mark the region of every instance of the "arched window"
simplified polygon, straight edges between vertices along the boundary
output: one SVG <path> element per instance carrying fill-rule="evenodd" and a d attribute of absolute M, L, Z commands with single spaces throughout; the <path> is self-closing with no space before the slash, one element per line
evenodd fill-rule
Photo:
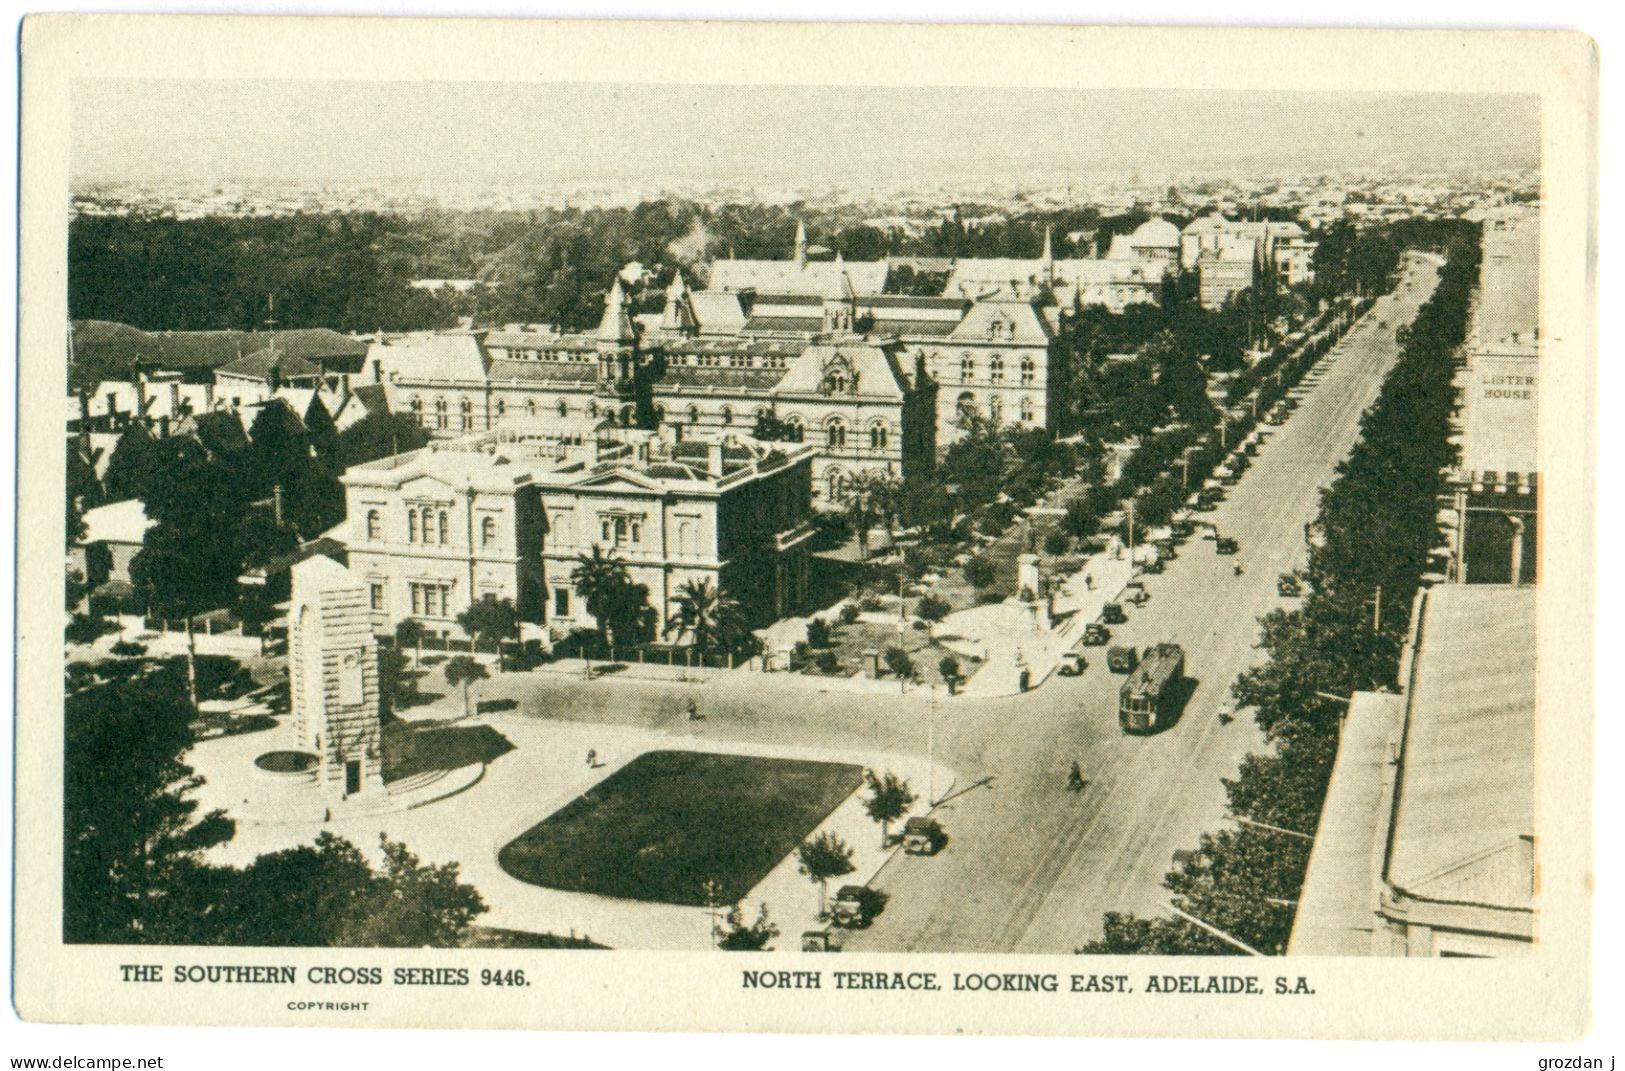
<path fill-rule="evenodd" d="M 1002 398 L 995 396 L 989 399 L 988 407 L 989 413 L 989 418 L 992 423 L 997 424 L 1002 421 Z"/>
<path fill-rule="evenodd" d="M 408 543 L 416 543 L 419 539 L 419 512 L 415 509 L 408 509 Z"/>
<path fill-rule="evenodd" d="M 826 434 L 826 445 L 832 449 L 840 449 L 846 447 L 846 426 L 845 421 L 837 417 L 827 421 L 825 426 Z"/>
<path fill-rule="evenodd" d="M 1033 359 L 1029 356 L 1022 356 L 1020 363 L 1020 382 L 1024 385 L 1033 385 L 1035 378 L 1035 367 Z"/>
<path fill-rule="evenodd" d="M 490 547 L 495 543 L 497 524 L 495 518 L 487 517 L 481 521 L 481 547 Z"/>
<path fill-rule="evenodd" d="M 720 411 L 721 421 L 724 425 L 728 425 L 732 423 L 734 418 L 734 413 L 730 405 L 723 405 Z"/>
<path fill-rule="evenodd" d="M 599 407 L 596 401 L 590 403 L 589 408 L 589 413 L 591 417 L 595 419 L 599 417 L 600 413 Z"/>
<path fill-rule="evenodd" d="M 832 502 L 840 499 L 844 491 L 847 481 L 844 469 L 834 468 L 829 471 L 827 478 L 828 497 Z"/>
<path fill-rule="evenodd" d="M 633 426 L 634 420 L 634 408 L 631 406 L 624 406 L 621 412 L 621 421 L 623 426 L 629 428 Z"/>
<path fill-rule="evenodd" d="M 436 424 L 435 425 L 437 429 L 443 430 L 448 427 L 448 405 L 446 399 L 440 398 L 435 401 Z"/>
<path fill-rule="evenodd" d="M 448 515 L 446 511 L 442 510 L 438 512 L 437 523 L 437 542 L 442 545 L 446 544 L 449 530 Z"/>
<path fill-rule="evenodd" d="M 413 421 L 420 426 L 423 426 L 424 421 L 423 400 L 417 396 L 413 396 L 408 404 Z"/>
<path fill-rule="evenodd" d="M 956 400 L 956 409 L 961 421 L 968 421 L 975 413 L 976 402 L 972 393 L 967 391 L 962 393 Z"/>
<path fill-rule="evenodd" d="M 1019 413 L 1021 422 L 1026 423 L 1030 423 L 1034 420 L 1035 409 L 1032 399 L 1028 397 L 1023 397 L 1020 402 Z"/>
<path fill-rule="evenodd" d="M 568 416 L 568 407 L 566 399 L 561 398 L 557 403 L 557 411 L 560 418 Z"/>
<path fill-rule="evenodd" d="M 960 378 L 962 382 L 971 382 L 975 376 L 975 366 L 973 357 L 967 353 L 962 358 L 960 364 Z"/>
<path fill-rule="evenodd" d="M 666 409 L 663 405 L 657 404 L 654 406 L 655 420 L 657 425 L 664 425 L 666 421 L 667 415 Z"/>
<path fill-rule="evenodd" d="M 800 442 L 804 440 L 805 430 L 800 416 L 792 414 L 785 420 L 786 430 L 786 435 L 789 441 Z"/>
<path fill-rule="evenodd" d="M 1004 362 L 1002 356 L 995 353 L 989 358 L 989 381 L 995 384 L 1001 384 L 1004 380 Z"/>
<path fill-rule="evenodd" d="M 506 408 L 505 400 L 501 398 L 497 398 L 495 402 L 495 410 L 496 416 L 500 419 L 504 417 Z"/>
<path fill-rule="evenodd" d="M 699 422 L 700 412 L 697 405 L 691 404 L 688 408 L 687 414 L 689 423 L 696 424 Z"/>
<path fill-rule="evenodd" d="M 368 511 L 366 520 L 367 540 L 379 540 L 381 533 L 381 515 L 379 510 L 373 509 Z"/>
<path fill-rule="evenodd" d="M 694 522 L 685 519 L 678 526 L 678 544 L 679 552 L 685 556 L 693 556 L 697 554 L 696 528 Z"/>
<path fill-rule="evenodd" d="M 886 448 L 888 440 L 888 429 L 884 423 L 876 422 L 869 426 L 869 445 L 872 450 L 881 450 Z"/>
<path fill-rule="evenodd" d="M 474 425 L 473 418 L 473 411 L 472 402 L 466 398 L 461 401 L 460 406 L 461 430 L 472 430 Z"/>
<path fill-rule="evenodd" d="M 525 405 L 528 418 L 535 418 L 537 414 L 537 407 L 535 399 L 531 398 L 526 400 Z"/>

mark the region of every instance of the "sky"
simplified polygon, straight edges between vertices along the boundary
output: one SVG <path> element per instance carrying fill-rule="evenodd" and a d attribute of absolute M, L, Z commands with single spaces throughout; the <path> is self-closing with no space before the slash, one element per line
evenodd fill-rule
<path fill-rule="evenodd" d="M 165 179 L 471 182 L 678 178 L 734 181 L 937 175 L 972 177 L 1246 169 L 1275 165 L 1288 170 L 1525 168 L 1539 164 L 1537 98 L 1461 94 L 1289 93 L 951 88 L 776 87 L 267 81 L 83 80 L 73 86 L 73 161 L 75 184 Z"/>

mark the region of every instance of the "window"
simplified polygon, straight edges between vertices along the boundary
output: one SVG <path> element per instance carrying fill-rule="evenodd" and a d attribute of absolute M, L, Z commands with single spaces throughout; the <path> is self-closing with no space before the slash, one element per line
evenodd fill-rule
<path fill-rule="evenodd" d="M 841 419 L 837 418 L 829 421 L 826 425 L 826 442 L 828 447 L 834 449 L 844 448 L 846 444 L 846 425 Z"/>
<path fill-rule="evenodd" d="M 963 422 L 973 416 L 975 409 L 975 397 L 969 392 L 963 392 L 956 401 L 956 409 L 960 418 Z"/>
<path fill-rule="evenodd" d="M 496 518 L 486 516 L 481 523 L 481 547 L 490 547 L 495 543 L 497 526 Z"/>
<path fill-rule="evenodd" d="M 995 424 L 1002 422 L 1002 398 L 995 396 L 989 399 L 988 407 L 990 420 Z"/>
<path fill-rule="evenodd" d="M 1024 385 L 1033 385 L 1035 378 L 1035 366 L 1031 356 L 1023 356 L 1020 362 L 1020 382 Z"/>
<path fill-rule="evenodd" d="M 734 415 L 731 406 L 725 405 L 721 409 L 720 414 L 722 423 L 726 425 L 733 423 Z"/>
<path fill-rule="evenodd" d="M 378 509 L 370 509 L 366 517 L 366 524 L 367 540 L 376 541 L 381 537 L 381 515 Z"/>
<path fill-rule="evenodd" d="M 534 419 L 537 414 L 537 408 L 535 399 L 527 399 L 525 403 L 526 411 L 528 417 Z"/>
<path fill-rule="evenodd" d="M 1002 356 L 998 354 L 994 354 L 990 357 L 989 364 L 989 378 L 991 383 L 998 384 L 1003 383 L 1004 377 L 1004 362 Z"/>
<path fill-rule="evenodd" d="M 447 544 L 448 522 L 448 515 L 446 511 L 442 510 L 438 512 L 438 522 L 437 529 L 438 537 L 437 542 L 442 545 Z"/>
<path fill-rule="evenodd" d="M 408 509 L 408 543 L 416 543 L 419 541 L 419 512 L 415 509 Z"/>
<path fill-rule="evenodd" d="M 409 403 L 409 407 L 412 419 L 417 424 L 421 426 L 424 424 L 423 402 L 421 397 L 414 396 Z"/>
<path fill-rule="evenodd" d="M 691 404 L 688 408 L 688 420 L 690 424 L 695 424 L 699 423 L 700 413 L 698 406 Z"/>
<path fill-rule="evenodd" d="M 870 449 L 879 450 L 886 448 L 888 439 L 888 432 L 886 426 L 880 422 L 870 425 L 869 431 Z"/>
<path fill-rule="evenodd" d="M 567 417 L 568 413 L 568 406 L 566 400 L 561 398 L 557 404 L 557 412 L 560 417 Z"/>
<path fill-rule="evenodd" d="M 504 417 L 506 408 L 504 399 L 498 398 L 495 402 L 495 410 L 496 416 L 500 419 Z"/>
<path fill-rule="evenodd" d="M 797 415 L 792 415 L 785 420 L 787 441 L 798 442 L 804 441 L 805 431 L 801 418 Z"/>
<path fill-rule="evenodd" d="M 471 401 L 465 398 L 460 402 L 461 430 L 472 430 L 474 426 L 473 415 L 473 410 Z"/>
<path fill-rule="evenodd" d="M 1033 402 L 1031 398 L 1023 397 L 1020 402 L 1020 420 L 1024 423 L 1032 423 L 1035 411 Z"/>
<path fill-rule="evenodd" d="M 385 594 L 384 584 L 380 582 L 369 583 L 370 608 L 375 611 L 381 611 L 385 608 L 384 604 Z"/>
<path fill-rule="evenodd" d="M 553 613 L 555 617 L 567 617 L 570 612 L 570 592 L 568 588 L 559 587 L 554 589 Z"/>
<path fill-rule="evenodd" d="M 443 398 L 435 400 L 435 428 L 442 430 L 448 428 L 448 408 L 447 401 Z"/>
<path fill-rule="evenodd" d="M 968 354 L 962 357 L 960 364 L 960 378 L 962 382 L 970 382 L 974 379 L 975 373 L 974 359 Z"/>

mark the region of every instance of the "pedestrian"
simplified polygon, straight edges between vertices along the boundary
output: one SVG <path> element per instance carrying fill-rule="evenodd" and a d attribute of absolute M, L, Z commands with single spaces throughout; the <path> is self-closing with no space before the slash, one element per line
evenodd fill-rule
<path fill-rule="evenodd" d="M 1086 573 L 1085 576 L 1086 590 L 1092 591 L 1094 588 L 1094 579 L 1091 573 Z"/>
<path fill-rule="evenodd" d="M 1243 575 L 1243 567 L 1241 563 L 1238 562 L 1233 565 L 1233 572 L 1235 576 L 1239 576 Z"/>
<path fill-rule="evenodd" d="M 1079 762 L 1074 760 L 1069 774 L 1067 788 L 1072 791 L 1081 791 L 1084 787 L 1085 783 Z"/>
<path fill-rule="evenodd" d="M 590 769 L 597 766 L 598 755 L 595 749 L 589 749 L 586 754 L 586 763 Z"/>
<path fill-rule="evenodd" d="M 686 712 L 688 720 L 694 721 L 701 720 L 701 716 L 698 711 L 696 700 L 690 699 L 687 704 Z"/>

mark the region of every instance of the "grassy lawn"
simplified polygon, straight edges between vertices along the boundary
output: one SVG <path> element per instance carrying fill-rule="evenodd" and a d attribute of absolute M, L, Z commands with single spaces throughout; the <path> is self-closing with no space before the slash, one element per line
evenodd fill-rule
<path fill-rule="evenodd" d="M 832 625 L 831 647 L 840 661 L 844 673 L 849 674 L 866 666 L 865 650 L 872 648 L 884 653 L 888 648 L 899 645 L 896 626 L 859 621 L 848 625 Z M 929 639 L 926 631 L 913 628 L 912 622 L 904 630 L 902 648 L 913 660 L 921 685 L 944 687 L 938 668 L 942 658 L 952 653 Z M 976 667 L 961 658 L 961 673 L 969 675 Z M 881 668 L 884 679 L 891 679 L 882 659 Z M 918 600 L 911 598 L 909 604 L 911 608 Z M 817 648 L 808 654 L 817 655 Z"/>
<path fill-rule="evenodd" d="M 693 906 L 706 905 L 705 881 L 718 885 L 717 904 L 736 903 L 861 784 L 861 766 L 686 751 L 647 752 L 500 849 L 499 863 L 507 873 L 529 884 L 614 897 Z"/>

